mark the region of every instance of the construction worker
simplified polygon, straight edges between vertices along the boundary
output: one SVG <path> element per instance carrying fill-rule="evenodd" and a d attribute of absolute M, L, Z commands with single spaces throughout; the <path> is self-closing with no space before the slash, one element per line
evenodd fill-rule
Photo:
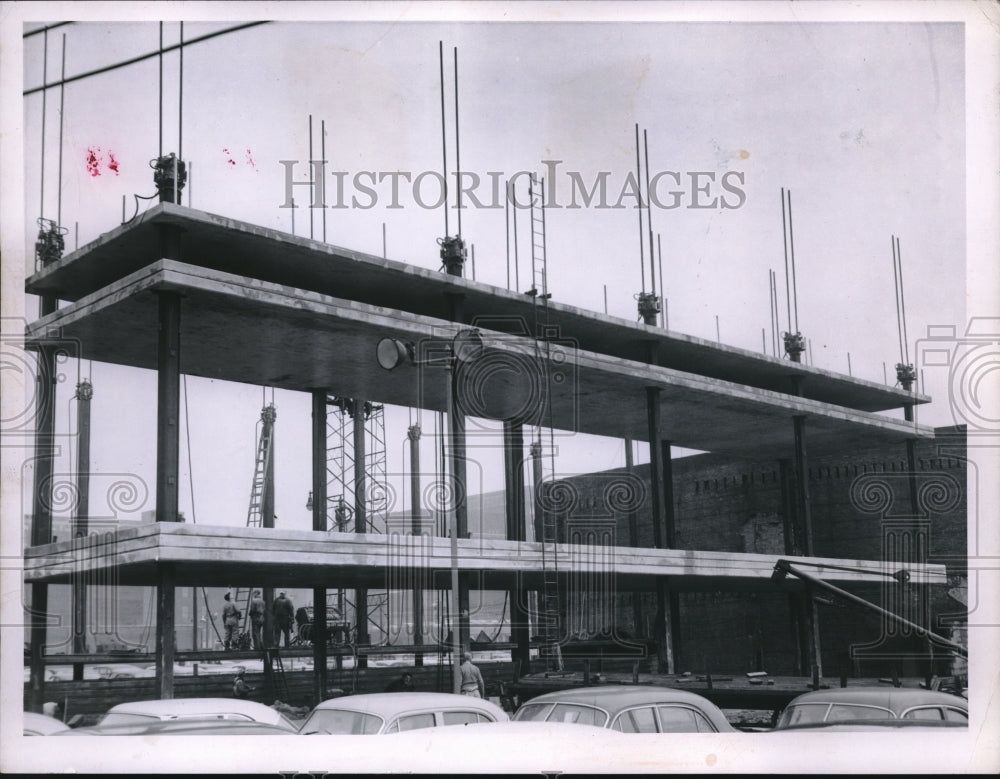
<path fill-rule="evenodd" d="M 225 603 L 222 612 L 222 618 L 225 631 L 224 646 L 225 650 L 237 649 L 239 622 L 241 615 L 236 605 L 232 602 L 231 595 L 228 591 L 224 596 Z"/>
<path fill-rule="evenodd" d="M 290 647 L 291 641 L 290 634 L 295 611 L 293 603 L 287 596 L 285 591 L 281 591 L 279 595 L 272 604 L 272 613 L 274 621 L 274 645 L 279 647 L 281 635 L 284 635 L 286 648 Z"/>
<path fill-rule="evenodd" d="M 262 597 L 260 590 L 254 590 L 252 598 L 249 605 L 249 615 L 251 622 L 251 629 L 252 645 L 255 650 L 263 650 L 263 644 L 262 634 L 265 617 L 265 603 Z"/>
<path fill-rule="evenodd" d="M 385 689 L 386 692 L 411 692 L 415 691 L 412 674 L 409 672 L 403 672 L 401 677 L 389 683 Z"/>
<path fill-rule="evenodd" d="M 249 693 L 255 690 L 255 688 L 248 685 L 245 678 L 245 668 L 240 667 L 233 684 L 233 694 L 235 698 L 245 699 L 249 697 Z"/>
<path fill-rule="evenodd" d="M 473 697 L 485 698 L 485 684 L 481 673 L 477 666 L 473 664 L 469 653 L 463 650 L 462 655 L 462 661 L 460 666 L 461 680 L 461 694 Z"/>

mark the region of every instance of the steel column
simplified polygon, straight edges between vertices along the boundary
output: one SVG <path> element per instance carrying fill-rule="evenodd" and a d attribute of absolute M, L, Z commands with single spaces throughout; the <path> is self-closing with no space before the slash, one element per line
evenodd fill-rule
<path fill-rule="evenodd" d="M 466 458 L 465 419 L 454 373 L 459 367 L 453 363 L 450 376 L 452 401 L 452 410 L 449 415 L 450 437 L 451 471 L 453 478 L 455 509 L 455 530 L 458 538 L 469 538 L 467 501 L 468 493 Z M 462 648 L 470 648 L 470 604 L 468 575 L 460 573 L 458 595 L 460 643 Z"/>
<path fill-rule="evenodd" d="M 634 636 L 641 636 L 645 634 L 642 616 L 642 594 L 634 590 L 630 594 L 631 599 Z M 633 548 L 639 548 L 638 518 L 635 510 L 630 510 L 628 514 L 628 520 L 629 546 Z M 626 469 L 629 474 L 633 473 L 634 467 L 633 441 L 625 438 L 625 455 Z"/>
<path fill-rule="evenodd" d="M 664 479 L 660 430 L 661 426 L 660 391 L 659 387 L 646 387 L 648 433 L 650 462 L 651 507 L 654 548 L 664 548 L 664 494 L 663 489 Z M 657 660 L 661 672 L 672 673 L 674 651 L 671 629 L 670 600 L 667 583 L 663 578 L 659 577 L 656 584 L 656 612 L 654 622 L 654 641 L 657 647 Z"/>
<path fill-rule="evenodd" d="M 355 534 L 367 534 L 366 474 L 365 401 L 359 398 L 353 398 L 353 405 L 354 483 L 354 504 Z M 370 645 L 368 621 L 368 587 L 357 587 L 355 591 L 356 632 L 358 645 Z M 359 668 L 367 668 L 367 656 L 361 654 L 356 660 Z"/>
<path fill-rule="evenodd" d="M 809 478 L 806 445 L 805 416 L 797 415 L 793 417 L 795 460 L 797 513 L 800 517 L 803 536 L 804 555 L 812 558 L 815 554 L 813 539 L 808 482 Z M 812 665 L 816 668 L 820 678 L 823 676 L 819 618 L 817 606 L 807 592 L 807 609 L 810 627 Z"/>
<path fill-rule="evenodd" d="M 411 530 L 413 537 L 417 539 L 423 537 L 420 459 L 419 443 L 421 436 L 421 428 L 418 423 L 409 427 L 407 433 L 410 444 L 410 455 L 411 477 L 410 481 L 411 495 Z M 423 635 L 424 612 L 423 607 L 424 591 L 420 584 L 420 574 L 416 573 L 414 577 L 414 586 L 412 592 L 413 643 L 417 646 L 422 646 L 424 642 Z M 423 652 L 417 651 L 414 657 L 414 664 L 419 667 L 423 665 Z"/>
<path fill-rule="evenodd" d="M 72 536 L 76 539 L 85 539 L 88 533 L 90 465 L 90 442 L 92 385 L 85 380 L 78 384 L 76 393 L 78 438 L 77 443 L 77 499 Z M 86 575 L 75 570 L 73 577 L 72 598 L 73 605 L 72 626 L 74 653 L 83 654 L 87 652 L 87 590 Z M 85 544 L 82 540 L 75 543 Z"/>
<path fill-rule="evenodd" d="M 323 389 L 314 389 L 311 394 L 312 408 L 312 492 L 313 496 L 312 519 L 312 530 L 319 532 L 327 532 L 327 489 L 326 472 L 327 442 L 326 438 L 327 424 L 327 392 Z M 327 684 L 327 645 L 325 640 L 319 641 L 313 640 L 313 651 L 314 672 L 313 679 L 313 697 L 318 702 L 325 699 Z M 325 599 L 325 591 L 319 604 L 316 599 L 317 590 L 313 590 L 313 616 L 315 621 L 322 613 L 325 625 L 326 604 Z M 269 644 L 273 637 L 273 633 L 266 640 Z M 270 614 L 270 602 L 265 612 Z"/>
<path fill-rule="evenodd" d="M 173 563 L 160 562 L 157 570 L 156 605 L 155 685 L 158 699 L 170 699 L 174 698 L 173 674 L 175 651 L 175 584 L 176 578 L 175 567 Z"/>
<path fill-rule="evenodd" d="M 450 491 L 452 507 L 445 519 L 447 532 L 450 538 L 450 571 L 449 630 L 451 637 L 452 681 L 452 692 L 458 695 L 461 691 L 461 677 L 460 664 L 462 647 L 462 629 L 460 579 L 458 571 L 458 551 L 457 547 L 459 506 L 464 502 L 459 492 L 464 489 L 464 482 L 460 481 L 456 472 L 457 460 L 455 453 L 456 424 L 457 408 L 455 385 L 455 361 L 453 356 L 448 362 L 446 398 L 446 412 L 448 428 L 447 470 L 450 475 Z"/>
<path fill-rule="evenodd" d="M 505 421 L 503 429 L 504 438 L 506 531 L 508 540 L 524 542 L 526 533 L 524 503 L 525 499 L 524 480 L 524 441 L 522 425 Z M 512 651 L 511 660 L 520 666 L 521 673 L 530 673 L 530 632 L 526 605 L 528 593 L 518 579 L 518 586 L 508 593 L 511 638 L 515 645 Z"/>
<path fill-rule="evenodd" d="M 159 292 L 159 325 L 157 362 L 158 372 L 157 461 L 157 483 L 156 522 L 178 522 L 180 381 L 180 332 L 181 298 L 179 294 L 171 292 Z"/>

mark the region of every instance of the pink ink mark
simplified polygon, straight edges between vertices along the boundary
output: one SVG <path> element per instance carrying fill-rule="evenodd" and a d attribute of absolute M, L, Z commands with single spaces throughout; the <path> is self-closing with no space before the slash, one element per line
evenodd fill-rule
<path fill-rule="evenodd" d="M 252 156 L 250 148 L 246 148 L 246 156 L 248 164 L 255 170 L 257 170 L 254 160 Z"/>
<path fill-rule="evenodd" d="M 100 175 L 100 147 L 89 147 L 86 156 L 86 165 L 87 171 L 92 177 L 96 177 Z"/>
<path fill-rule="evenodd" d="M 224 154 L 228 156 L 227 162 L 229 165 L 234 166 L 236 165 L 235 161 L 232 159 L 230 150 L 227 148 L 223 148 L 222 150 Z"/>
<path fill-rule="evenodd" d="M 110 170 L 114 172 L 116 176 L 119 175 L 119 162 L 115 157 L 113 152 L 109 150 L 108 155 L 109 161 L 107 166 Z"/>

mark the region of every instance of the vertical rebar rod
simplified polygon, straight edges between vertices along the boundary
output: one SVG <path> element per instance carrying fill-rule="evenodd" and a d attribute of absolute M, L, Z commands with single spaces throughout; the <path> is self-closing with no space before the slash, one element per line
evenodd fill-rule
<path fill-rule="evenodd" d="M 762 353 L 766 355 L 767 354 L 766 347 L 766 328 L 762 328 Z"/>
<path fill-rule="evenodd" d="M 715 314 L 715 319 L 717 334 L 717 342 L 721 343 L 721 339 L 719 321 L 719 316 Z"/>
<path fill-rule="evenodd" d="M 78 228 L 80 224 L 76 220 L 74 229 L 75 241 L 74 249 L 78 249 L 78 239 L 79 233 Z"/>
<path fill-rule="evenodd" d="M 309 152 L 310 183 L 312 191 L 311 201 L 309 207 L 310 240 L 314 239 L 314 230 L 313 205 L 315 201 L 315 169 L 313 163 L 313 119 L 312 114 L 308 114 Z"/>
<path fill-rule="evenodd" d="M 897 260 L 896 236 L 892 235 L 891 240 L 893 259 L 894 285 L 896 314 L 897 318 L 897 324 L 898 340 L 900 356 L 900 362 L 904 363 L 902 324 L 899 301 L 899 284 Z"/>
<path fill-rule="evenodd" d="M 445 225 L 445 235 L 447 238 L 449 233 L 448 214 L 448 180 L 446 138 L 445 95 L 443 60 L 443 41 L 439 41 L 439 62 L 440 84 L 441 117 L 442 139 L 443 178 L 442 178 Z"/>
<path fill-rule="evenodd" d="M 325 150 L 325 120 L 321 120 L 321 156 L 323 176 L 321 178 L 320 191 L 321 205 L 323 206 L 322 213 L 322 239 L 325 244 L 327 240 L 326 222 L 325 185 L 325 165 L 326 161 Z M 383 223 L 383 256 L 385 259 L 385 223 Z"/>
<path fill-rule="evenodd" d="M 472 278 L 474 282 L 476 279 L 475 250 L 475 247 L 473 243 L 470 247 L 471 260 L 472 272 Z"/>
<path fill-rule="evenodd" d="M 158 68 L 159 71 L 158 96 L 158 157 L 162 157 L 163 153 L 163 22 L 159 21 L 159 28 Z"/>
<path fill-rule="evenodd" d="M 295 236 L 295 212 L 296 206 L 294 196 L 291 200 L 291 227 L 292 235 Z"/>
<path fill-rule="evenodd" d="M 662 247 L 660 234 L 657 234 L 658 263 L 661 295 L 665 298 L 665 285 L 662 266 Z M 661 312 L 661 323 L 664 328 L 666 327 L 665 310 Z"/>
<path fill-rule="evenodd" d="M 645 241 L 643 229 L 641 193 L 639 182 L 641 178 L 640 152 L 639 141 L 639 130 L 637 122 L 635 127 L 636 173 L 637 208 L 639 219 L 640 257 L 641 281 L 641 292 L 645 295 L 645 274 L 644 267 L 645 263 L 644 250 L 644 245 Z"/>
<path fill-rule="evenodd" d="M 773 269 L 769 269 L 770 318 L 772 341 L 772 352 L 773 356 L 777 357 L 777 333 L 778 329 L 777 314 L 778 309 L 775 277 L 776 275 Z"/>
<path fill-rule="evenodd" d="M 649 239 L 650 255 L 651 291 L 654 296 L 656 295 L 656 271 L 654 263 L 655 258 L 654 256 L 653 235 L 651 217 L 651 202 L 649 182 L 648 138 L 645 128 L 643 134 L 645 169 L 646 191 L 647 229 Z"/>
<path fill-rule="evenodd" d="M 539 207 L 541 215 L 542 239 L 542 272 L 543 294 L 548 296 L 547 277 L 547 254 L 545 218 L 545 180 L 543 176 L 540 182 L 541 201 Z M 547 297 L 543 299 L 547 301 Z M 550 418 L 551 416 L 551 408 L 550 410 Z M 546 324 L 548 323 L 546 318 Z"/>
<path fill-rule="evenodd" d="M 62 222 L 61 217 L 61 202 L 63 159 L 64 104 L 66 40 L 65 33 L 62 37 L 61 72 L 60 97 L 60 108 L 58 169 L 57 186 L 57 218 L 56 223 L 61 227 Z"/>
<path fill-rule="evenodd" d="M 799 327 L 797 303 L 797 292 L 796 269 L 794 246 L 794 238 L 791 194 L 790 189 L 787 193 L 788 201 L 788 221 L 789 247 L 791 259 L 793 304 L 795 317 L 795 332 L 799 332 Z"/>
<path fill-rule="evenodd" d="M 607 290 L 607 284 L 603 285 L 604 307 L 604 312 L 606 316 L 608 313 Z"/>
<path fill-rule="evenodd" d="M 788 234 L 786 222 L 786 212 L 785 189 L 781 187 L 782 211 L 783 243 L 785 265 L 786 285 L 786 301 L 788 321 L 788 332 L 792 333 L 791 306 L 790 277 L 789 272 L 788 249 Z"/>
<path fill-rule="evenodd" d="M 853 376 L 851 362 L 851 357 L 850 352 L 847 352 L 847 360 L 848 366 L 849 376 Z"/>
<path fill-rule="evenodd" d="M 510 192 L 509 181 L 505 181 L 505 239 L 506 261 L 506 288 L 510 291 L 510 207 L 509 196 Z"/>
<path fill-rule="evenodd" d="M 514 253 L 515 289 L 520 292 L 519 273 L 519 257 L 518 244 L 517 215 L 516 184 L 510 181 L 512 201 Z"/>
<path fill-rule="evenodd" d="M 888 385 L 887 374 L 886 364 L 884 360 L 882 364 L 883 366 L 883 374 L 884 384 Z"/>
<path fill-rule="evenodd" d="M 47 28 L 43 33 L 43 80 L 42 103 L 41 149 L 40 188 L 40 204 L 39 217 L 44 216 L 44 196 L 45 146 L 46 115 L 47 111 L 47 63 L 48 59 L 47 34 Z"/>
<path fill-rule="evenodd" d="M 899 268 L 899 286 L 903 340 L 905 359 L 905 364 L 909 365 L 908 342 L 908 338 L 906 326 L 905 309 L 905 301 L 903 277 L 900 242 L 898 236 L 896 238 L 896 252 Z"/>
<path fill-rule="evenodd" d="M 184 40 L 183 21 L 180 22 L 179 43 L 179 97 L 178 120 L 178 159 L 183 159 L 183 147 L 182 143 L 183 135 L 183 62 Z"/>
<path fill-rule="evenodd" d="M 122 196 L 122 222 L 124 225 L 126 218 L 126 197 L 124 193 Z"/>
<path fill-rule="evenodd" d="M 454 77 L 454 97 L 456 148 L 456 188 L 457 224 L 457 234 L 460 238 L 462 233 L 461 222 L 461 213 L 462 209 L 461 196 L 462 192 L 461 185 L 460 145 L 459 126 L 458 74 L 457 55 L 457 47 L 453 47 Z"/>

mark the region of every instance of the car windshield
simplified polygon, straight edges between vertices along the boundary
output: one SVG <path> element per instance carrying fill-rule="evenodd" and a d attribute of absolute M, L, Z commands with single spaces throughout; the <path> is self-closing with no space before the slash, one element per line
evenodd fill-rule
<path fill-rule="evenodd" d="M 837 722 L 857 720 L 878 720 L 893 719 L 894 715 L 890 710 L 876 706 L 842 703 L 816 702 L 818 703 L 803 703 L 790 706 L 782 713 L 777 728 L 792 727 L 830 722 Z"/>
<path fill-rule="evenodd" d="M 526 703 L 519 708 L 514 716 L 514 720 L 519 721 L 543 721 L 547 713 L 552 705 L 548 703 Z"/>
<path fill-rule="evenodd" d="M 378 733 L 383 724 L 383 719 L 375 715 L 347 710 L 331 709 L 320 709 L 314 711 L 305 722 L 299 732 L 303 734 L 369 735 Z"/>
<path fill-rule="evenodd" d="M 592 725 L 603 727 L 607 721 L 607 714 L 601 710 L 590 706 L 566 703 L 556 703 L 553 707 L 552 703 L 542 703 L 534 704 L 528 703 L 520 708 L 514 719 L 518 721 L 540 721 L 561 722 Z"/>

